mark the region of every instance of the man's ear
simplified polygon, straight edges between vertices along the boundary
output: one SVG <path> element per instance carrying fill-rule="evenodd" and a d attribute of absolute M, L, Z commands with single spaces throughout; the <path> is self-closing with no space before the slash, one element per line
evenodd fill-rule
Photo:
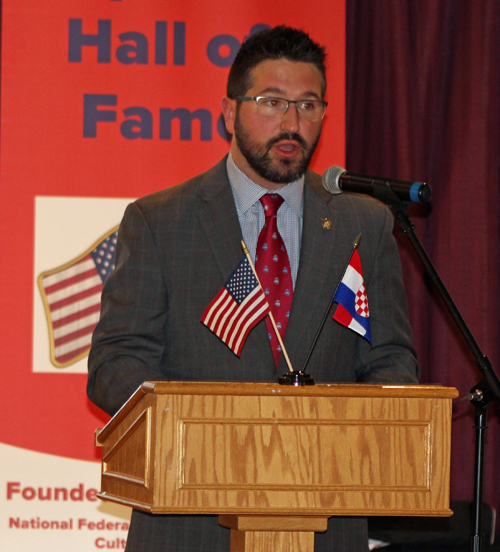
<path fill-rule="evenodd" d="M 222 111 L 224 118 L 227 131 L 231 134 L 235 133 L 234 132 L 234 123 L 236 112 L 237 101 L 230 98 L 226 96 L 222 98 L 221 105 Z"/>

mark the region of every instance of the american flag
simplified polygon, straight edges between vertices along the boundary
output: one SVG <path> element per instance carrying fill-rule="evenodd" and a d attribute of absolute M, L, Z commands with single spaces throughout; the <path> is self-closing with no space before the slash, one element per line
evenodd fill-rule
<path fill-rule="evenodd" d="M 351 258 L 340 283 L 334 299 L 339 304 L 333 317 L 336 321 L 358 333 L 372 343 L 368 303 L 367 295 L 362 272 L 361 262 L 357 248 L 353 252 Z"/>
<path fill-rule="evenodd" d="M 101 296 L 104 283 L 114 267 L 117 236 L 117 226 L 102 237 L 86 251 L 75 259 L 60 267 L 40 274 L 38 282 L 45 308 L 49 329 L 51 362 L 58 367 L 66 367 L 87 355 L 90 348 L 92 333 L 99 319 Z"/>
<path fill-rule="evenodd" d="M 219 292 L 207 307 L 202 316 L 201 321 L 213 332 L 239 357 L 248 334 L 254 326 L 270 312 L 269 304 L 246 256 L 243 256 L 238 265 Z"/>

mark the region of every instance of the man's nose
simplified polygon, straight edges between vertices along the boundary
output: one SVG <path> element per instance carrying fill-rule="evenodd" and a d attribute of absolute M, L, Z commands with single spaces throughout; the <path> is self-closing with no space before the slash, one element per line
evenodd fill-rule
<path fill-rule="evenodd" d="M 300 119 L 297 108 L 295 103 L 290 103 L 288 108 L 286 112 L 282 115 L 281 128 L 282 130 L 286 130 L 290 132 L 297 132 L 300 128 Z"/>

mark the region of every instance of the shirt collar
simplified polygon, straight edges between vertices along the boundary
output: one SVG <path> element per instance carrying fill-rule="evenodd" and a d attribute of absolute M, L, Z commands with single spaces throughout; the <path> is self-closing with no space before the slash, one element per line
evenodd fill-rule
<path fill-rule="evenodd" d="M 249 178 L 237 167 L 230 152 L 227 159 L 227 168 L 228 176 L 232 189 L 238 216 L 242 215 L 256 203 L 264 195 L 270 191 L 256 183 Z M 304 175 L 301 178 L 284 186 L 272 192 L 281 195 L 288 205 L 295 211 L 298 216 L 303 217 L 303 203 Z"/>

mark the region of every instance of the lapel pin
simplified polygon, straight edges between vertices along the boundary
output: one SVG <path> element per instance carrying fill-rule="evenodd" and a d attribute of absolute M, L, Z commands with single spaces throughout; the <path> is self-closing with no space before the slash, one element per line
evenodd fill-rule
<path fill-rule="evenodd" d="M 323 219 L 322 220 L 322 225 L 323 229 L 327 230 L 331 229 L 332 224 L 330 220 L 327 218 Z"/>

